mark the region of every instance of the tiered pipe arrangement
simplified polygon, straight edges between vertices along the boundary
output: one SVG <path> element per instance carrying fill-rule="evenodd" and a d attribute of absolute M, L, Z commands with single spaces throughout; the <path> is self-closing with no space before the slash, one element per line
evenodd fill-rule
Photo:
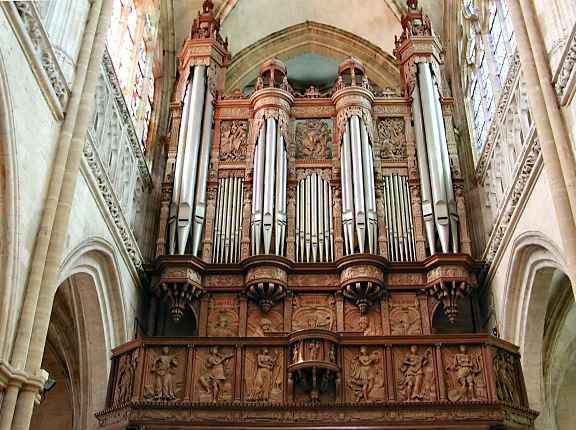
<path fill-rule="evenodd" d="M 213 260 L 214 263 L 237 263 L 240 259 L 240 245 L 242 218 L 243 198 L 243 179 L 239 177 L 229 177 L 219 179 L 216 214 L 214 231 Z"/>
<path fill-rule="evenodd" d="M 314 173 L 299 181 L 297 186 L 295 232 L 296 236 L 296 262 L 326 262 L 334 260 L 334 249 L 333 245 L 334 233 L 332 210 L 332 191 L 329 183 L 317 174 Z"/>
<path fill-rule="evenodd" d="M 252 206 L 252 255 L 273 253 L 280 256 L 284 255 L 286 228 L 286 195 L 287 173 L 287 157 L 284 139 L 278 125 L 277 118 L 267 118 L 265 124 L 260 129 L 254 157 L 254 188 Z M 274 249 L 272 249 L 272 242 L 274 238 Z"/>
<path fill-rule="evenodd" d="M 377 253 L 377 218 L 374 183 L 372 146 L 369 141 L 368 133 L 364 121 L 355 114 L 346 120 L 346 127 L 343 134 L 341 154 L 342 206 L 342 216 L 345 244 L 345 251 L 347 255 L 357 252 L 362 253 L 366 252 Z"/>
<path fill-rule="evenodd" d="M 199 254 L 206 207 L 206 190 L 209 159 L 212 135 L 213 97 L 211 91 L 207 91 L 207 75 L 206 66 L 200 65 L 194 67 L 185 94 L 180 128 L 172 198 L 170 209 L 168 250 L 170 254 L 180 254 L 189 253 L 195 256 Z"/>
<path fill-rule="evenodd" d="M 442 253 L 458 252 L 458 218 L 454 196 L 446 136 L 438 88 L 429 63 L 423 62 L 418 64 L 418 79 L 413 92 L 412 110 L 414 119 L 418 164 L 421 181 L 422 207 L 425 228 L 430 254 L 436 254 L 436 233 L 438 237 Z"/>
<path fill-rule="evenodd" d="M 387 229 L 388 245 L 388 254 L 391 261 L 416 261 L 414 231 L 409 186 L 406 176 L 394 174 L 384 176 L 384 193 L 385 217 Z"/>

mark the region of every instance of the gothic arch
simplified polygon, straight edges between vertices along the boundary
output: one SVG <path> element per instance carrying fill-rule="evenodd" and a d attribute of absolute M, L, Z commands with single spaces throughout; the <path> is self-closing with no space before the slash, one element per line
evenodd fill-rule
<path fill-rule="evenodd" d="M 367 40 L 341 29 L 329 25 L 309 21 L 283 29 L 267 36 L 238 52 L 233 58 L 227 71 L 226 84 L 226 91 L 229 92 L 236 88 L 243 88 L 255 76 L 258 65 L 274 56 L 284 61 L 304 53 L 313 53 L 333 59 L 339 62 L 350 56 L 356 57 L 364 63 L 369 77 L 375 84 L 382 88 L 389 87 L 399 88 L 399 73 L 395 59 L 389 54 Z"/>
<path fill-rule="evenodd" d="M 17 312 L 8 311 L 18 308 L 18 291 L 19 280 L 17 265 L 19 251 L 18 228 L 18 206 L 17 155 L 14 120 L 13 109 L 9 84 L 2 52 L 0 50 L 0 358 L 7 355 L 12 345 L 3 342 L 13 338 L 13 332 L 15 328 Z"/>

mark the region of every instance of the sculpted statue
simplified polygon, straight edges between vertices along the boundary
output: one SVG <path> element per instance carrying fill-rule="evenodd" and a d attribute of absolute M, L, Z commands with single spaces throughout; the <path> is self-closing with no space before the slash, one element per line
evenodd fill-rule
<path fill-rule="evenodd" d="M 371 392 L 377 385 L 381 385 L 382 383 L 377 366 L 376 366 L 380 359 L 380 355 L 377 351 L 369 354 L 366 346 L 362 346 L 358 355 L 353 359 L 351 369 L 351 374 L 348 385 L 353 392 L 354 392 L 356 401 L 369 401 Z"/>
<path fill-rule="evenodd" d="M 401 376 L 400 381 L 400 390 L 405 400 L 425 400 L 425 395 L 423 391 L 423 386 L 425 378 L 425 369 L 431 361 L 431 351 L 429 347 L 424 353 L 420 354 L 418 352 L 418 348 L 416 345 L 412 345 L 409 352 L 406 355 L 400 369 Z"/>
<path fill-rule="evenodd" d="M 178 362 L 174 355 L 170 354 L 168 347 L 163 347 L 160 355 L 154 360 L 150 371 L 154 376 L 154 385 L 152 397 L 156 400 L 173 400 L 176 398 L 173 378 Z"/>
<path fill-rule="evenodd" d="M 448 394 L 450 400 L 455 401 L 478 400 L 476 390 L 477 386 L 476 381 L 476 376 L 480 374 L 481 370 L 478 358 L 471 355 L 467 350 L 466 345 L 460 345 L 458 353 L 453 356 L 453 362 L 446 368 L 453 381 L 453 387 Z"/>
<path fill-rule="evenodd" d="M 218 346 L 213 346 L 210 350 L 207 358 L 205 364 L 207 370 L 204 374 L 200 376 L 199 381 L 204 390 L 211 395 L 212 402 L 215 402 L 219 400 L 222 387 L 226 380 L 225 367 L 226 361 L 232 358 L 235 354 L 231 353 L 226 355 L 220 353 Z"/>
<path fill-rule="evenodd" d="M 251 390 L 248 395 L 248 400 L 253 401 L 269 401 L 271 391 L 278 377 L 277 356 L 269 352 L 268 348 L 263 347 L 256 356 L 254 378 Z"/>
<path fill-rule="evenodd" d="M 133 352 L 135 353 L 129 353 L 122 356 L 120 360 L 116 389 L 114 398 L 116 404 L 121 404 L 125 403 L 131 399 L 134 376 L 137 365 L 138 351 Z"/>

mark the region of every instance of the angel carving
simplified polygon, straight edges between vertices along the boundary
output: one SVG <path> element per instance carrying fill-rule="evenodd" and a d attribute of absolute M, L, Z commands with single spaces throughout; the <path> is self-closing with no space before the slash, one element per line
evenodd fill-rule
<path fill-rule="evenodd" d="M 351 366 L 351 374 L 348 384 L 349 388 L 354 392 L 356 401 L 370 401 L 370 393 L 376 388 L 382 387 L 383 383 L 383 378 L 380 369 L 376 366 L 380 360 L 380 353 L 376 351 L 369 354 L 366 346 L 362 346 L 358 355 L 353 360 Z"/>
<path fill-rule="evenodd" d="M 270 353 L 267 347 L 263 347 L 256 355 L 253 367 L 253 371 L 254 379 L 248 395 L 248 400 L 253 401 L 269 401 L 272 390 L 277 383 L 280 370 L 280 366 L 277 365 L 278 359 L 277 355 Z"/>

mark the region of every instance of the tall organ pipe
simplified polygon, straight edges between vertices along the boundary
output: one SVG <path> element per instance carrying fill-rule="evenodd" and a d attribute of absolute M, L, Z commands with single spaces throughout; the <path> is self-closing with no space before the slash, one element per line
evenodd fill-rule
<path fill-rule="evenodd" d="M 352 254 L 354 251 L 354 241 L 353 230 L 354 216 L 353 212 L 352 179 L 351 175 L 352 171 L 349 124 L 346 121 L 346 128 L 344 132 L 341 154 L 341 167 L 342 189 L 342 221 L 343 225 L 345 249 L 347 254 Z"/>
<path fill-rule="evenodd" d="M 317 177 L 317 191 L 318 195 L 317 199 L 318 205 L 317 211 L 318 215 L 318 235 L 319 257 L 319 261 L 321 262 L 325 261 L 325 252 L 324 229 L 324 209 L 327 202 L 325 200 L 323 182 L 324 182 L 319 174 Z"/>
<path fill-rule="evenodd" d="M 263 213 L 264 254 L 270 254 L 271 246 L 274 218 L 274 206 L 275 178 L 276 142 L 276 120 L 273 118 L 268 118 L 266 122 L 266 144 L 264 172 L 264 190 Z"/>
<path fill-rule="evenodd" d="M 194 201 L 194 193 L 196 185 L 199 152 L 204 99 L 206 86 L 206 67 L 202 65 L 194 67 L 194 72 L 192 85 L 190 109 L 190 117 L 186 132 L 186 143 L 184 153 L 182 169 L 182 183 L 178 214 L 178 253 L 181 254 L 185 253 L 186 246 L 191 228 L 192 209 Z"/>
<path fill-rule="evenodd" d="M 365 198 L 365 192 L 362 161 L 362 146 L 359 120 L 358 116 L 354 115 L 350 118 L 352 164 L 353 190 L 354 196 L 353 200 L 354 204 L 354 214 L 358 245 L 360 253 L 365 253 L 365 247 L 366 221 Z"/>
<path fill-rule="evenodd" d="M 395 174 L 384 176 L 384 193 L 385 213 L 388 229 L 387 233 L 389 250 L 389 254 L 391 261 L 414 261 L 416 257 L 413 230 L 412 216 L 408 182 L 406 177 Z"/>
<path fill-rule="evenodd" d="M 224 179 L 220 179 L 219 182 L 217 202 L 217 207 L 215 223 L 214 235 L 213 258 L 213 262 L 220 262 L 220 260 L 222 232 L 221 228 L 223 215 L 223 185 Z"/>
<path fill-rule="evenodd" d="M 263 191 L 265 148 L 265 133 L 264 126 L 260 129 L 259 134 L 258 141 L 255 152 L 254 169 L 254 183 L 252 215 L 252 251 L 253 255 L 260 254 L 261 244 L 260 240 L 262 232 L 262 215 Z"/>
<path fill-rule="evenodd" d="M 361 128 L 362 144 L 363 163 L 364 183 L 366 199 L 366 213 L 368 237 L 369 252 L 374 253 L 376 252 L 377 237 L 377 218 L 375 192 L 374 178 L 373 157 L 372 148 L 370 143 L 366 125 L 363 121 L 360 121 Z"/>
<path fill-rule="evenodd" d="M 317 261 L 318 245 L 318 219 L 317 215 L 318 205 L 317 181 L 316 174 L 312 174 L 310 178 L 311 184 L 311 216 L 310 220 L 311 228 L 311 237 L 312 257 L 312 261 Z"/>
<path fill-rule="evenodd" d="M 284 253 L 284 248 L 286 224 L 286 193 L 287 159 L 284 142 L 284 139 L 281 133 L 277 133 L 276 164 L 276 191 L 275 195 L 276 199 L 275 208 L 275 222 L 276 226 L 275 239 L 275 254 L 282 256 Z"/>
<path fill-rule="evenodd" d="M 238 262 L 240 254 L 240 244 L 243 202 L 243 178 L 231 177 L 219 179 L 218 197 L 214 233 L 214 251 L 212 261 L 215 263 L 234 263 Z"/>
<path fill-rule="evenodd" d="M 298 183 L 296 189 L 296 198 L 295 221 L 295 250 L 296 260 L 300 262 L 300 183 Z"/>

